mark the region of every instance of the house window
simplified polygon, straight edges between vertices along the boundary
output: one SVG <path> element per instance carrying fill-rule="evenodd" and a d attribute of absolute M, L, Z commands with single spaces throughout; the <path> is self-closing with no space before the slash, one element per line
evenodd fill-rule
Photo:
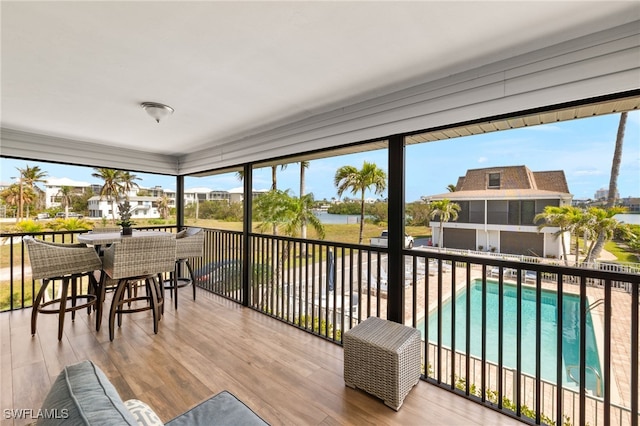
<path fill-rule="evenodd" d="M 500 188 L 500 173 L 489 173 L 489 177 L 488 188 Z"/>
<path fill-rule="evenodd" d="M 520 218 L 521 204 L 519 200 L 510 200 L 508 203 L 508 225 L 520 225 Z"/>
<path fill-rule="evenodd" d="M 533 220 L 535 216 L 535 201 L 531 200 L 521 201 L 521 225 L 535 225 Z"/>

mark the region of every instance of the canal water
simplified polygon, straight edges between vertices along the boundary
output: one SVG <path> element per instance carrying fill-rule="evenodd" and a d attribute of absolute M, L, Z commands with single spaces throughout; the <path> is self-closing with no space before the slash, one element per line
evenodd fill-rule
<path fill-rule="evenodd" d="M 640 214 L 630 214 L 626 213 L 628 214 L 618 214 L 614 216 L 615 219 L 621 222 L 632 225 L 640 225 Z"/>

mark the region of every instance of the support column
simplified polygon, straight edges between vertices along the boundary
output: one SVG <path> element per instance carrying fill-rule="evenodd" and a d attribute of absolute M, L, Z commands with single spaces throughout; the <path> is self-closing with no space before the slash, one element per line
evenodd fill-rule
<path fill-rule="evenodd" d="M 253 196 L 252 185 L 252 163 L 244 165 L 243 173 L 244 177 L 243 181 L 244 187 L 243 212 L 243 224 L 242 247 L 242 306 L 248 306 L 249 304 L 251 273 L 251 258 L 250 235 L 252 228 L 252 201 Z"/>
<path fill-rule="evenodd" d="M 404 245 L 405 197 L 405 154 L 404 139 L 400 134 L 389 137 L 388 158 L 388 239 L 388 292 L 387 319 L 396 322 L 403 324 L 405 311 L 404 306 L 405 295 L 404 280 L 404 258 L 403 253 Z"/>
<path fill-rule="evenodd" d="M 185 223 L 184 218 L 185 205 L 184 194 L 184 176 L 176 176 L 176 221 L 177 229 L 180 230 L 183 228 Z"/>

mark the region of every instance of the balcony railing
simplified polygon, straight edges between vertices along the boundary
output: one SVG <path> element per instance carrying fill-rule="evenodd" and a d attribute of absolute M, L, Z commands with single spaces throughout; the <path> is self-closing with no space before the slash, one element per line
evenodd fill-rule
<path fill-rule="evenodd" d="M 387 283 L 388 252 L 385 248 L 249 234 L 247 251 L 242 232 L 206 230 L 205 253 L 202 259 L 193 260 L 199 286 L 340 345 L 343 333 L 371 315 L 386 318 L 388 292 L 400 290 L 404 295 L 404 324 L 420 329 L 423 336 L 423 380 L 532 424 L 638 425 L 639 374 L 638 313 L 640 275 L 616 271 L 594 270 L 417 249 L 404 251 L 404 283 Z M 3 285 L 17 291 L 8 310 L 30 306 L 32 300 L 24 294 L 33 285 L 19 234 L 8 238 L 11 273 Z M 39 234 L 68 242 L 74 241 L 74 232 Z M 243 265 L 248 265 L 249 286 L 243 286 Z"/>

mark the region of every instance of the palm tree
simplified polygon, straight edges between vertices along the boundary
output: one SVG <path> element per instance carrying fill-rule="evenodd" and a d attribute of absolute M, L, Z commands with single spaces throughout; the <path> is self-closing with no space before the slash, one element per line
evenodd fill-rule
<path fill-rule="evenodd" d="M 165 220 L 167 220 L 169 215 L 169 211 L 170 199 L 167 195 L 166 193 L 161 196 L 161 197 L 157 199 L 158 207 L 159 213 L 160 211 L 161 217 Z"/>
<path fill-rule="evenodd" d="M 450 185 L 447 185 L 447 188 L 448 192 L 456 192 L 456 185 L 452 184 L 448 184 Z"/>
<path fill-rule="evenodd" d="M 626 211 L 626 209 L 621 207 L 615 207 L 604 209 L 597 207 L 593 207 L 588 209 L 586 217 L 592 240 L 586 256 L 585 262 L 590 263 L 596 261 L 600 253 L 595 251 L 599 242 L 601 242 L 603 247 L 605 242 L 613 238 L 617 230 L 627 231 L 627 227 L 623 224 L 614 218 L 615 215 Z"/>
<path fill-rule="evenodd" d="M 365 207 L 365 191 L 374 186 L 374 194 L 381 194 L 385 191 L 387 183 L 386 182 L 387 177 L 385 172 L 374 163 L 364 161 L 362 169 L 359 170 L 353 166 L 344 166 L 338 169 L 334 177 L 334 184 L 337 188 L 339 198 L 347 189 L 354 195 L 360 194 L 360 201 L 361 205 L 360 218 L 359 245 L 363 243 L 363 235 Z"/>
<path fill-rule="evenodd" d="M 564 235 L 567 232 L 571 233 L 571 221 L 567 210 L 574 207 L 566 207 L 546 206 L 543 212 L 538 214 L 534 218 L 534 224 L 542 220 L 545 221 L 538 226 L 539 231 L 545 227 L 557 227 L 560 229 L 553 234 L 557 238 L 561 238 L 563 257 L 565 265 L 568 266 L 567 252 Z"/>
<path fill-rule="evenodd" d="M 135 175 L 127 171 L 122 171 L 120 177 L 120 184 L 126 200 L 129 200 L 129 193 L 134 189 L 139 189 L 139 185 L 134 180 L 142 180 Z"/>
<path fill-rule="evenodd" d="M 1 191 L 0 196 L 8 206 L 14 206 L 18 211 L 18 206 L 20 205 L 21 191 L 17 184 L 13 184 Z M 19 216 L 16 214 L 16 218 Z"/>
<path fill-rule="evenodd" d="M 272 165 L 271 167 L 272 181 L 271 191 L 277 191 L 277 165 Z M 277 226 L 274 225 L 273 230 L 273 235 L 278 235 L 278 231 Z M 280 166 L 281 170 L 284 170 L 289 165 L 285 164 L 281 164 Z"/>
<path fill-rule="evenodd" d="M 105 168 L 95 168 L 96 173 L 92 173 L 92 176 L 103 180 L 104 183 L 100 191 L 100 197 L 101 201 L 106 196 L 107 201 L 111 203 L 112 208 L 111 211 L 113 224 L 115 221 L 115 204 L 119 196 L 123 191 L 123 187 L 121 184 L 122 171 Z"/>
<path fill-rule="evenodd" d="M 300 198 L 293 197 L 289 194 L 289 190 L 285 191 L 277 190 L 272 190 L 257 198 L 255 204 L 255 210 L 258 217 L 261 222 L 259 229 L 262 233 L 271 228 L 280 229 L 288 236 L 295 236 L 302 223 L 305 222 L 311 225 L 315 230 L 321 239 L 325 237 L 324 226 L 320 221 L 313 213 L 312 209 L 314 200 L 312 194 L 308 194 Z M 278 258 L 274 256 L 272 260 L 273 269 L 275 272 L 273 276 L 280 283 L 281 273 L 283 269 L 282 265 L 289 255 L 289 244 L 284 244 Z M 273 240 L 273 248 L 272 252 L 276 254 L 276 247 L 277 241 Z"/>
<path fill-rule="evenodd" d="M 33 190 L 36 183 L 42 182 L 43 183 L 47 181 L 44 178 L 48 176 L 47 172 L 41 170 L 39 166 L 30 167 L 27 165 L 24 170 L 17 169 L 21 171 L 22 178 L 27 186 Z M 27 217 L 29 216 L 29 212 L 27 210 Z M 34 193 L 35 196 L 35 190 Z"/>
<path fill-rule="evenodd" d="M 312 210 L 314 201 L 313 194 L 307 194 L 301 198 L 291 197 L 289 190 L 283 191 L 282 190 L 271 191 L 257 198 L 255 204 L 256 211 L 261 222 L 259 229 L 263 232 L 267 229 L 274 226 L 283 231 L 285 235 L 295 237 L 303 222 L 308 223 L 314 228 L 320 238 L 324 238 L 325 234 L 324 227 L 319 219 L 314 215 Z"/>
<path fill-rule="evenodd" d="M 578 266 L 580 259 L 580 236 L 588 237 L 590 233 L 590 229 L 588 225 L 589 220 L 585 214 L 584 210 L 574 207 L 566 207 L 565 213 L 569 231 L 573 233 L 575 240 L 575 254 L 576 258 L 575 262 L 575 266 Z"/>
<path fill-rule="evenodd" d="M 69 206 L 71 205 L 73 192 L 73 188 L 69 186 L 61 186 L 61 187 L 57 195 L 60 197 L 61 204 L 63 205 L 65 212 L 65 218 L 68 218 L 68 214 Z"/>
<path fill-rule="evenodd" d="M 430 207 L 430 218 L 433 219 L 438 218 L 440 223 L 440 233 L 438 243 L 438 247 L 442 247 L 443 239 L 443 223 L 452 220 L 454 221 L 458 219 L 458 213 L 461 209 L 458 204 L 448 199 L 443 199 L 431 202 Z"/>
<path fill-rule="evenodd" d="M 615 205 L 617 190 L 617 183 L 622 156 L 623 143 L 627 117 L 627 112 L 623 112 L 620 116 L 619 126 L 618 127 L 611 170 L 608 194 L 605 208 L 611 208 Z M 605 238 L 604 234 L 601 234 L 593 248 L 592 256 L 594 260 L 598 258 L 605 244 Z"/>
<path fill-rule="evenodd" d="M 309 161 L 300 161 L 300 189 L 299 196 L 301 201 L 304 195 L 305 197 L 305 183 L 306 185 L 305 176 L 305 171 L 310 165 Z M 300 225 L 301 231 L 301 238 L 306 240 L 307 236 L 307 220 L 303 218 Z M 306 249 L 304 245 L 302 246 L 301 256 L 306 256 Z M 317 218 L 313 213 L 312 214 L 313 218 Z"/>
<path fill-rule="evenodd" d="M 299 228 L 302 230 L 302 226 L 305 225 L 305 233 L 306 231 L 306 224 L 309 224 L 315 231 L 320 239 L 325 239 L 325 232 L 323 224 L 313 212 L 314 198 L 312 192 L 299 198 L 292 197 L 289 201 L 288 209 L 289 213 L 284 224 L 284 231 L 285 235 L 293 236 Z"/>
<path fill-rule="evenodd" d="M 12 184 L 1 193 L 0 195 L 5 201 L 9 205 L 15 206 L 17 210 L 25 204 L 31 203 L 35 198 L 35 193 L 29 188 L 23 188 L 22 184 Z M 16 214 L 16 221 L 18 222 L 20 218 L 18 214 Z"/>

